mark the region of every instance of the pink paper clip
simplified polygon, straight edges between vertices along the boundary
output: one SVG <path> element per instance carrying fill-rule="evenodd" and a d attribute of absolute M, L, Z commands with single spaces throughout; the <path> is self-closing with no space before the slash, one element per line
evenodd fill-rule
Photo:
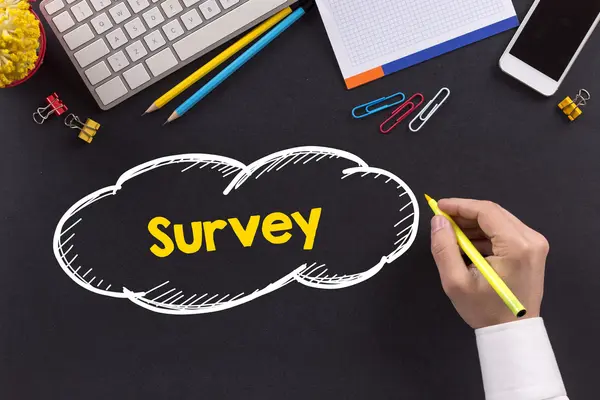
<path fill-rule="evenodd" d="M 424 96 L 420 93 L 416 93 L 398 108 L 392 112 L 391 116 L 383 122 L 380 126 L 380 132 L 383 134 L 388 134 L 420 106 L 422 105 L 425 100 Z M 407 107 L 410 108 L 403 113 L 400 117 L 396 119 L 393 125 L 386 129 L 386 125 L 391 121 Z M 413 101 L 416 97 L 420 97 L 421 100 L 415 104 Z"/>
<path fill-rule="evenodd" d="M 33 120 L 38 124 L 42 124 L 51 116 L 55 114 L 59 116 L 66 112 L 68 109 L 66 105 L 61 101 L 56 93 L 53 93 L 46 98 L 47 106 L 38 108 L 33 114 Z"/>

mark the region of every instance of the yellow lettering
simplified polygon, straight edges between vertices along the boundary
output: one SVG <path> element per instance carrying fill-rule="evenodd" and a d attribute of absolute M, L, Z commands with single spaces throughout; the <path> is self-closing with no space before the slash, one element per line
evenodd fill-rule
<path fill-rule="evenodd" d="M 234 232 L 244 247 L 250 247 L 253 243 L 260 221 L 260 216 L 251 216 L 245 229 L 237 218 L 227 219 Z"/>
<path fill-rule="evenodd" d="M 266 240 L 273 244 L 283 244 L 289 241 L 292 235 L 288 232 L 275 236 L 272 232 L 279 232 L 289 230 L 293 228 L 290 218 L 286 215 L 280 212 L 276 212 L 271 214 L 270 214 L 264 219 L 262 227 L 262 232 Z"/>
<path fill-rule="evenodd" d="M 158 241 L 150 247 L 151 253 L 160 258 L 165 258 L 172 254 L 176 248 L 185 254 L 194 254 L 200 251 L 204 242 L 207 253 L 217 251 L 215 240 L 215 231 L 225 229 L 229 224 L 241 244 L 245 247 L 252 247 L 262 220 L 260 215 L 254 215 L 250 217 L 244 227 L 238 218 L 231 218 L 227 220 L 204 221 L 191 222 L 191 237 L 186 237 L 186 224 L 173 224 L 173 239 L 166 231 L 171 225 L 171 221 L 165 217 L 157 216 L 148 222 L 148 232 Z M 279 245 L 289 242 L 293 235 L 294 221 L 305 235 L 303 250 L 309 250 L 313 249 L 322 212 L 322 208 L 312 208 L 307 220 L 298 212 L 288 215 L 281 212 L 274 212 L 266 216 L 262 221 L 262 233 L 265 239 L 272 244 Z"/>
<path fill-rule="evenodd" d="M 222 230 L 227 226 L 227 222 L 223 220 L 216 220 L 211 222 L 204 222 L 204 228 L 206 244 L 206 248 L 208 252 L 216 251 L 216 248 L 214 240 L 214 232 L 217 230 Z"/>
<path fill-rule="evenodd" d="M 168 228 L 170 226 L 171 222 L 167 219 L 163 217 L 155 217 L 149 222 L 148 226 L 148 230 L 151 235 L 159 241 L 160 241 L 163 246 L 163 248 L 155 244 L 151 246 L 150 251 L 156 256 L 162 258 L 169 256 L 174 250 L 174 244 L 170 237 L 165 233 L 159 229 L 159 226 L 163 226 L 164 228 Z"/>
<path fill-rule="evenodd" d="M 308 223 L 304 218 L 299 212 L 296 212 L 291 215 L 292 217 L 304 233 L 306 237 L 304 246 L 304 250 L 312 250 L 321 214 L 322 208 L 315 208 L 311 210 Z"/>
<path fill-rule="evenodd" d="M 179 224 L 174 224 L 174 233 L 176 244 L 180 251 L 186 254 L 191 254 L 195 253 L 199 251 L 202 245 L 202 222 L 192 222 L 192 243 L 188 244 L 185 239 L 183 225 Z"/>

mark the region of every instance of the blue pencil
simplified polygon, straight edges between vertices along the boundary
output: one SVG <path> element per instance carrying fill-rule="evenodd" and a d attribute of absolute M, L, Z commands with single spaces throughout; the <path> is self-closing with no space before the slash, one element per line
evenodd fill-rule
<path fill-rule="evenodd" d="M 305 8 L 300 7 L 291 14 L 267 33 L 251 47 L 240 56 L 198 91 L 178 107 L 171 115 L 165 123 L 171 122 L 181 117 L 234 73 L 238 70 L 281 34 L 302 17 L 306 12 Z"/>

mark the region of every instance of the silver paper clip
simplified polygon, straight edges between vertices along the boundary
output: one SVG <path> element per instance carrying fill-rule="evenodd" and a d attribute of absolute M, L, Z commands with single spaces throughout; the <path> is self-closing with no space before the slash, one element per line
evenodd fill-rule
<path fill-rule="evenodd" d="M 411 122 L 409 125 L 409 129 L 413 132 L 417 132 L 421 130 L 429 120 L 437 111 L 447 100 L 451 93 L 450 89 L 444 87 L 435 96 L 420 112 Z M 417 120 L 421 121 L 420 125 L 416 129 L 412 126 Z M 447 92 L 443 98 L 435 104 L 439 97 L 443 95 L 444 92 Z M 433 107 L 428 113 L 428 111 L 433 105 Z M 426 117 L 424 115 L 427 113 Z"/>
<path fill-rule="evenodd" d="M 360 105 L 356 107 L 352 110 L 352 114 L 355 119 L 361 119 L 400 104 L 405 101 L 406 97 L 404 93 L 399 92 L 392 95 L 385 97 Z M 372 109 L 373 106 L 379 105 L 388 101 L 396 98 L 397 97 L 401 97 L 401 100 L 395 100 L 391 103 L 382 105 L 376 108 Z M 364 113 L 358 114 L 357 112 L 362 110 L 360 109 L 364 109 Z"/>

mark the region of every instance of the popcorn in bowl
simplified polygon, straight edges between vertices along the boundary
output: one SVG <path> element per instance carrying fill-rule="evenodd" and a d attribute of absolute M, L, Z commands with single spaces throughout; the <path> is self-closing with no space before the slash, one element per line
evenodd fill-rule
<path fill-rule="evenodd" d="M 45 50 L 45 36 L 37 15 L 32 10 L 28 1 L 18 0 L 0 0 L 0 88 L 13 86 L 24 81 L 34 73 L 41 63 Z"/>

